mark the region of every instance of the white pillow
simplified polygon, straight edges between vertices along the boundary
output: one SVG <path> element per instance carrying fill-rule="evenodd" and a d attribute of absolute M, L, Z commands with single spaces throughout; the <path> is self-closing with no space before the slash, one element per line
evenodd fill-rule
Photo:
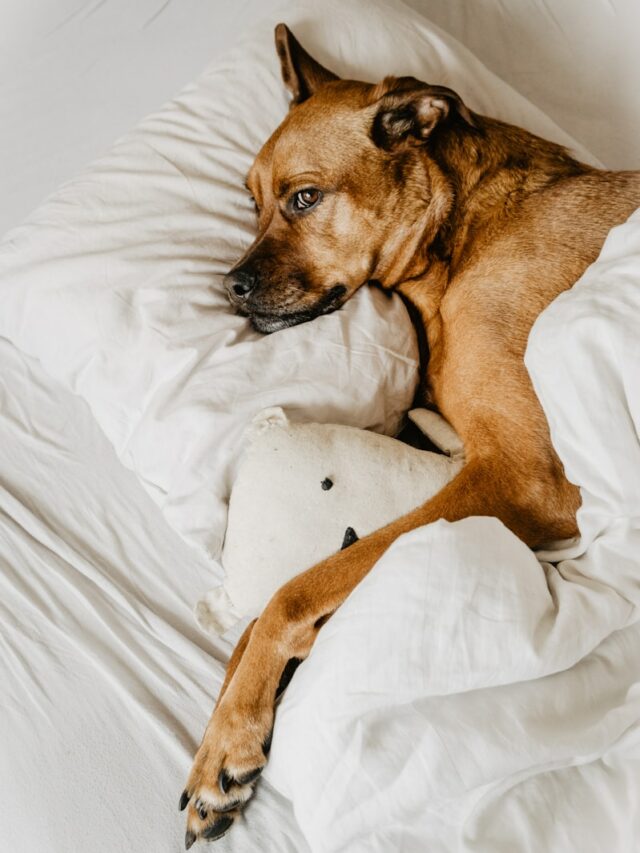
<path fill-rule="evenodd" d="M 401 300 L 365 287 L 339 312 L 263 338 L 230 310 L 220 279 L 252 240 L 255 219 L 242 181 L 258 149 L 286 113 L 287 103 L 273 44 L 273 24 L 282 17 L 310 51 L 336 72 L 375 81 L 388 73 L 408 73 L 457 88 L 473 108 L 502 116 L 560 141 L 572 143 L 552 123 L 489 72 L 464 49 L 402 5 L 388 6 L 361 0 L 327 2 L 318 7 L 310 0 L 296 0 L 244 37 L 226 59 L 215 62 L 175 100 L 113 146 L 112 151 L 58 191 L 0 245 L 1 333 L 25 352 L 40 359 L 49 373 L 83 397 L 124 463 L 133 469 L 177 529 L 215 555 L 220 551 L 226 520 L 226 502 L 244 427 L 257 411 L 278 404 L 302 419 L 341 423 L 394 433 L 413 398 L 417 373 L 417 354 L 413 331 Z"/>

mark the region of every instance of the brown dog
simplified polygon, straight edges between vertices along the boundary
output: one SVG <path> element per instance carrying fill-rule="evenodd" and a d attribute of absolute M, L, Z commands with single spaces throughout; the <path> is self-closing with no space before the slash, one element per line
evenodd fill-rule
<path fill-rule="evenodd" d="M 276 693 L 290 661 L 305 659 L 320 628 L 391 543 L 403 532 L 442 518 L 452 521 L 471 515 L 495 515 L 529 546 L 575 535 L 579 492 L 568 482 L 550 441 L 548 427 L 522 361 L 528 335 L 535 318 L 560 292 L 572 286 L 597 255 L 610 228 L 625 220 L 640 203 L 640 173 L 607 173 L 577 162 L 562 148 L 517 128 L 471 112 L 453 91 L 409 78 L 387 78 L 377 85 L 341 80 L 314 61 L 282 24 L 275 31 L 284 82 L 294 96 L 291 111 L 260 152 L 247 180 L 258 211 L 258 238 L 227 279 L 231 300 L 265 333 L 335 310 L 363 284 L 373 281 L 403 294 L 424 322 L 430 350 L 427 377 L 431 398 L 464 440 L 467 462 L 461 473 L 428 503 L 293 579 L 276 594 L 260 617 L 247 628 L 232 656 L 219 699 L 195 759 L 180 807 L 189 806 L 186 842 L 222 836 L 249 797 L 268 753 Z"/>

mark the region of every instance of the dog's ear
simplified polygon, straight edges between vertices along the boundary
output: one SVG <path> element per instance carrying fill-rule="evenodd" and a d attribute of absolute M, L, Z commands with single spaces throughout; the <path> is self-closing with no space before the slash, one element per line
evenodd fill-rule
<path fill-rule="evenodd" d="M 337 75 L 325 68 L 307 53 L 284 23 L 279 23 L 275 29 L 275 38 L 276 48 L 281 64 L 282 80 L 293 96 L 293 104 L 298 104 L 310 97 L 323 84 L 339 79 Z"/>
<path fill-rule="evenodd" d="M 447 119 L 457 118 L 472 128 L 476 126 L 472 115 L 457 93 L 447 87 L 427 84 L 412 77 L 393 78 L 389 77 L 375 87 L 372 100 L 378 107 L 371 129 L 371 136 L 375 144 L 388 151 L 399 143 L 420 144 L 426 140 L 437 126 Z"/>

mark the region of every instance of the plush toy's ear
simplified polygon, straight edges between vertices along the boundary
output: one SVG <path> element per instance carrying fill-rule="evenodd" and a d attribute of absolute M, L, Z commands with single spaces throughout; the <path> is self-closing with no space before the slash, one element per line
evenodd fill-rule
<path fill-rule="evenodd" d="M 283 82 L 293 96 L 292 105 L 301 103 L 312 95 L 321 85 L 339 79 L 337 75 L 325 68 L 307 53 L 284 23 L 276 25 L 275 34 L 276 50 L 280 59 Z"/>
<path fill-rule="evenodd" d="M 464 446 L 458 435 L 448 422 L 439 413 L 426 409 L 413 409 L 408 414 L 409 419 L 441 450 L 453 459 L 463 458 L 464 454 Z"/>
<path fill-rule="evenodd" d="M 371 137 L 378 147 L 388 150 L 403 142 L 415 145 L 424 143 L 438 125 L 448 119 L 456 117 L 472 128 L 476 126 L 472 114 L 457 93 L 445 86 L 430 85 L 411 77 L 388 77 L 375 87 L 373 97 L 378 107 L 371 129 Z"/>
<path fill-rule="evenodd" d="M 247 428 L 245 435 L 251 440 L 262 434 L 267 430 L 275 427 L 280 428 L 286 428 L 289 424 L 289 420 L 281 407 L 268 407 L 256 414 Z"/>

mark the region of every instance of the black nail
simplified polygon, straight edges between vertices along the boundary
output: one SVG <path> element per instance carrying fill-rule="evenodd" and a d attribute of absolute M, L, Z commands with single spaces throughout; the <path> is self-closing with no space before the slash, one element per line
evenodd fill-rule
<path fill-rule="evenodd" d="M 214 840 L 224 835 L 234 822 L 232 817 L 225 816 L 217 820 L 203 833 L 203 837 L 207 840 Z"/>
<path fill-rule="evenodd" d="M 238 784 L 243 785 L 248 784 L 252 782 L 261 774 L 263 769 L 262 767 L 258 767 L 241 777 L 237 779 Z"/>
<path fill-rule="evenodd" d="M 185 835 L 185 850 L 189 850 L 196 840 L 196 836 L 193 832 L 188 830 Z"/>
<path fill-rule="evenodd" d="M 186 789 L 182 793 L 179 803 L 179 810 L 182 811 L 185 809 L 190 799 L 190 795 L 188 793 Z"/>
<path fill-rule="evenodd" d="M 333 485 L 333 481 L 328 477 L 326 477 L 321 483 L 321 488 L 326 491 L 330 490 L 331 489 Z"/>
<path fill-rule="evenodd" d="M 200 808 L 198 812 L 201 819 L 201 820 L 205 820 L 207 816 L 207 810 L 204 806 Z"/>
<path fill-rule="evenodd" d="M 218 783 L 220 788 L 223 793 L 227 793 L 229 790 L 234 780 L 232 778 L 226 771 L 225 769 L 222 769 L 219 774 L 218 779 Z"/>

